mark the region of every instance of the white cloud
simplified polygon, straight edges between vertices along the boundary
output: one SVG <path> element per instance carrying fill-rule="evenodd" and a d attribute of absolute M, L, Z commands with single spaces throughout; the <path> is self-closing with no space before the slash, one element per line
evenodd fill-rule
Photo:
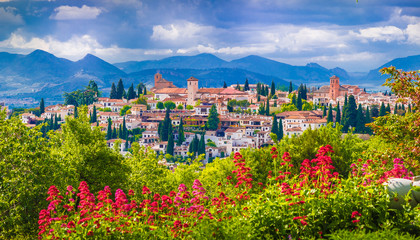
<path fill-rule="evenodd" d="M 51 15 L 51 19 L 60 20 L 64 20 L 83 19 L 94 19 L 103 11 L 100 9 L 95 7 L 91 7 L 84 5 L 80 8 L 75 6 L 70 6 L 64 5 L 66 6 L 61 6 L 57 8 L 54 10 L 55 14 Z"/>
<path fill-rule="evenodd" d="M 146 55 L 151 56 L 164 56 L 172 53 L 172 50 L 168 49 L 135 49 L 121 48 L 115 45 L 105 47 L 98 42 L 95 38 L 89 35 L 78 36 L 74 36 L 65 41 L 60 41 L 50 35 L 44 38 L 33 37 L 27 40 L 19 33 L 12 33 L 10 37 L 4 41 L 0 41 L 0 50 L 4 50 L 12 52 L 25 53 L 25 54 L 36 49 L 40 49 L 51 53 L 57 56 L 69 59 L 74 61 L 80 59 L 89 53 L 97 56 L 111 62 L 134 60 Z"/>
<path fill-rule="evenodd" d="M 351 34 L 353 34 L 362 40 L 380 41 L 384 41 L 388 43 L 394 41 L 401 41 L 405 40 L 404 31 L 397 27 L 393 26 L 386 26 L 382 27 L 374 27 L 362 29 L 360 29 L 358 34 L 354 32 Z"/>
<path fill-rule="evenodd" d="M 5 24 L 12 24 L 16 25 L 24 23 L 23 22 L 23 20 L 21 16 L 22 15 L 16 14 L 17 9 L 12 7 L 5 7 L 7 8 L 0 7 L 0 23 Z"/>
<path fill-rule="evenodd" d="M 416 23 L 418 24 L 412 24 L 408 25 L 405 31 L 408 37 L 407 40 L 410 43 L 420 45 L 420 23 Z"/>
<path fill-rule="evenodd" d="M 192 41 L 202 41 L 206 39 L 213 32 L 214 28 L 210 26 L 206 26 L 200 25 L 190 22 L 184 22 L 177 24 L 172 24 L 164 26 L 162 25 L 157 25 L 153 26 L 153 33 L 150 39 L 161 41 L 187 41 L 185 40 Z"/>

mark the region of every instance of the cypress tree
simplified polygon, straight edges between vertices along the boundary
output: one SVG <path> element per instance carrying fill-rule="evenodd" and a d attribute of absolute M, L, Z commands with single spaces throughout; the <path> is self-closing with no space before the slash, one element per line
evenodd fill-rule
<path fill-rule="evenodd" d="M 348 101 L 347 93 L 345 93 L 345 97 L 344 101 L 343 110 L 341 117 L 341 125 L 343 125 L 344 127 L 345 123 L 345 119 L 347 115 L 347 111 L 346 113 L 347 109 Z"/>
<path fill-rule="evenodd" d="M 269 94 L 269 88 L 267 85 L 265 88 L 265 96 L 268 96 Z"/>
<path fill-rule="evenodd" d="M 162 135 L 163 121 L 160 121 L 158 125 L 158 132 L 160 139 L 161 141 L 162 139 Z"/>
<path fill-rule="evenodd" d="M 405 104 L 400 104 L 402 105 L 401 109 L 405 112 Z"/>
<path fill-rule="evenodd" d="M 278 140 L 281 140 L 283 137 L 284 133 L 283 128 L 282 119 L 280 118 L 278 122 L 279 122 L 278 127 Z"/>
<path fill-rule="evenodd" d="M 295 94 L 293 94 L 292 99 L 292 105 L 293 103 L 296 107 L 297 105 L 297 99 Z"/>
<path fill-rule="evenodd" d="M 97 121 L 97 112 L 95 104 L 93 108 L 92 119 L 92 123 L 98 122 Z"/>
<path fill-rule="evenodd" d="M 227 86 L 226 82 L 224 82 L 223 87 L 223 88 L 227 88 Z"/>
<path fill-rule="evenodd" d="M 199 141 L 198 148 L 198 155 L 205 154 L 205 144 L 204 131 L 201 135 L 201 137 Z"/>
<path fill-rule="evenodd" d="M 196 133 L 193 141 L 193 144 L 194 142 L 193 149 L 194 155 L 197 155 L 199 143 L 199 141 Z"/>
<path fill-rule="evenodd" d="M 44 100 L 45 99 L 41 98 L 40 105 L 39 115 L 43 114 L 45 111 L 45 105 Z"/>
<path fill-rule="evenodd" d="M 108 118 L 108 119 L 107 135 L 106 136 L 107 140 L 112 139 L 112 122 L 111 118 Z"/>
<path fill-rule="evenodd" d="M 128 90 L 127 95 L 127 100 L 130 100 L 136 98 L 136 92 L 135 94 L 133 83 L 132 83 Z"/>
<path fill-rule="evenodd" d="M 258 97 L 261 93 L 261 85 L 258 81 L 257 86 L 257 91 L 256 89 L 257 93 Z"/>
<path fill-rule="evenodd" d="M 114 83 L 112 83 L 110 95 L 110 99 L 118 99 L 117 92 L 116 88 Z"/>
<path fill-rule="evenodd" d="M 93 123 L 92 118 L 92 113 L 89 113 L 89 122 L 92 123 Z"/>
<path fill-rule="evenodd" d="M 412 113 L 410 112 L 412 112 L 411 104 L 408 104 L 408 112 Z"/>
<path fill-rule="evenodd" d="M 298 96 L 296 104 L 297 109 L 300 111 L 302 110 L 302 99 L 301 94 L 302 93 L 298 92 Z"/>
<path fill-rule="evenodd" d="M 370 111 L 368 105 L 366 108 L 365 121 L 365 123 L 371 123 L 372 121 L 371 117 L 370 116 Z"/>
<path fill-rule="evenodd" d="M 169 135 L 167 147 L 167 149 L 166 153 L 172 155 L 173 157 L 174 153 L 174 141 L 173 132 L 170 132 Z"/>
<path fill-rule="evenodd" d="M 53 129 L 56 130 L 58 129 L 58 121 L 56 113 L 54 117 Z"/>
<path fill-rule="evenodd" d="M 239 91 L 241 90 L 241 88 L 239 84 L 239 82 L 237 82 L 237 85 L 235 89 Z"/>
<path fill-rule="evenodd" d="M 117 133 L 117 129 L 115 128 L 113 128 L 112 137 L 112 139 L 116 139 L 118 137 Z"/>
<path fill-rule="evenodd" d="M 217 111 L 216 105 L 213 104 L 209 112 L 208 120 L 207 124 L 207 128 L 211 130 L 217 130 L 218 126 L 220 121 L 218 112 Z"/>
<path fill-rule="evenodd" d="M 74 118 L 78 118 L 78 108 L 75 106 L 74 114 Z"/>
<path fill-rule="evenodd" d="M 303 90 L 303 94 L 302 99 L 307 100 L 307 87 L 305 83 Z"/>
<path fill-rule="evenodd" d="M 147 90 L 146 85 L 143 89 L 143 95 L 147 95 Z"/>
<path fill-rule="evenodd" d="M 128 150 L 129 146 L 128 135 L 125 140 L 125 146 L 126 152 Z"/>
<path fill-rule="evenodd" d="M 361 104 L 359 104 L 357 111 L 356 123 L 355 128 L 355 132 L 357 133 L 361 133 L 365 132 L 365 117 L 363 113 L 363 110 Z"/>
<path fill-rule="evenodd" d="M 386 111 L 385 107 L 384 102 L 382 102 L 380 108 L 379 112 L 379 116 L 385 116 L 386 115 Z"/>
<path fill-rule="evenodd" d="M 290 81 L 288 92 L 290 94 L 293 90 L 292 82 Z"/>
<path fill-rule="evenodd" d="M 273 80 L 272 79 L 271 88 L 271 93 L 270 91 L 272 97 L 273 96 L 275 95 L 275 84 Z"/>
<path fill-rule="evenodd" d="M 120 123 L 118 130 L 118 138 L 123 139 L 124 139 L 122 128 L 122 126 Z"/>
<path fill-rule="evenodd" d="M 339 102 L 337 102 L 336 113 L 336 119 L 335 123 L 338 124 L 340 124 L 341 120 L 341 112 Z"/>
<path fill-rule="evenodd" d="M 330 103 L 329 106 L 327 118 L 327 123 L 333 122 L 333 116 L 332 107 Z"/>
<path fill-rule="evenodd" d="M 179 146 L 185 141 L 185 137 L 183 125 L 183 120 L 181 117 L 180 123 L 178 129 L 178 134 L 177 145 Z"/>
<path fill-rule="evenodd" d="M 188 152 L 190 153 L 194 153 L 194 148 L 193 150 L 194 142 L 194 137 L 193 140 L 190 142 Z"/>
<path fill-rule="evenodd" d="M 260 96 L 261 95 L 257 94 L 257 102 L 260 102 L 261 100 Z"/>
<path fill-rule="evenodd" d="M 128 136 L 128 132 L 126 126 L 126 122 L 125 117 L 124 115 L 123 120 L 122 133 L 123 139 L 126 139 Z"/>
<path fill-rule="evenodd" d="M 322 115 L 323 118 L 327 115 L 326 108 L 327 107 L 323 106 L 323 117 Z"/>
<path fill-rule="evenodd" d="M 165 117 L 163 121 L 163 124 L 161 132 L 162 132 L 162 136 L 161 137 L 162 141 L 168 141 L 169 134 L 168 129 L 169 131 L 169 125 L 171 125 L 170 113 L 170 109 L 168 108 L 167 107 Z"/>
<path fill-rule="evenodd" d="M 124 87 L 122 79 L 120 79 L 117 85 L 116 94 L 116 98 L 118 99 L 122 99 L 124 94 Z"/>
<path fill-rule="evenodd" d="M 246 78 L 244 86 L 244 91 L 249 91 L 249 86 L 248 79 Z"/>
<path fill-rule="evenodd" d="M 344 124 L 343 131 L 346 132 L 347 132 L 349 127 L 356 127 L 357 120 L 357 107 L 354 96 L 352 95 L 350 95 L 348 99 L 348 103 L 345 110 L 346 113 L 345 118 L 343 115 Z"/>
<path fill-rule="evenodd" d="M 389 103 L 388 103 L 385 109 L 386 113 L 386 114 L 390 114 L 391 112 L 390 106 Z"/>
<path fill-rule="evenodd" d="M 270 108 L 269 99 L 267 96 L 267 100 L 265 112 L 266 116 L 269 116 L 270 114 Z"/>
<path fill-rule="evenodd" d="M 143 92 L 143 88 L 144 84 L 143 83 L 139 83 L 137 86 L 137 90 L 138 96 L 139 98 L 140 96 Z"/>
<path fill-rule="evenodd" d="M 274 114 L 273 119 L 272 125 L 271 132 L 277 135 L 277 139 L 279 136 L 278 123 L 276 115 L 275 116 Z"/>
<path fill-rule="evenodd" d="M 394 110 L 394 112 L 392 113 L 397 114 L 398 112 L 398 108 L 397 103 L 395 103 Z"/>

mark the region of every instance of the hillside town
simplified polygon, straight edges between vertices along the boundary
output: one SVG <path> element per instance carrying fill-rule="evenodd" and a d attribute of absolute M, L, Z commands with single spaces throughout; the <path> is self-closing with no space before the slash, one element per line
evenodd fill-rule
<path fill-rule="evenodd" d="M 114 83 L 110 97 L 97 97 L 87 106 L 92 127 L 98 127 L 107 134 L 107 142 L 109 147 L 119 144 L 119 148 L 122 154 L 126 154 L 134 140 L 144 147 L 149 147 L 160 154 L 169 154 L 177 159 L 183 159 L 196 155 L 205 154 L 204 164 L 217 157 L 224 157 L 248 147 L 255 148 L 273 144 L 272 133 L 277 135 L 276 140 L 286 136 L 301 135 L 306 129 L 317 129 L 330 123 L 342 123 L 341 114 L 350 99 L 365 112 L 364 118 L 370 118 L 377 116 L 385 112 L 394 113 L 410 107 L 410 103 L 398 105 L 394 95 L 386 93 L 368 93 L 357 86 L 341 85 L 338 77 L 332 76 L 328 85 L 308 90 L 304 85 L 295 90 L 290 82 L 289 91 L 276 90 L 274 82 L 271 86 L 263 84 L 249 84 L 247 79 L 245 83 L 219 88 L 199 88 L 199 79 L 192 77 L 186 79 L 187 88 L 179 88 L 170 81 L 163 78 L 162 74 L 156 73 L 154 77 L 154 86 L 148 91 L 144 85 L 139 84 L 137 94 L 133 90 L 133 86 L 122 96 L 116 96 Z M 64 122 L 66 117 L 78 115 L 74 104 L 58 104 L 44 107 L 39 116 L 30 112 L 22 113 L 19 118 L 29 127 L 33 127 L 40 123 L 51 121 L 50 125 L 58 125 Z M 357 129 L 356 123 L 347 127 Z M 369 133 L 365 128 L 359 133 Z M 11 113 L 3 103 L 2 108 L 6 108 L 9 114 Z M 123 85 L 120 79 L 119 88 Z"/>

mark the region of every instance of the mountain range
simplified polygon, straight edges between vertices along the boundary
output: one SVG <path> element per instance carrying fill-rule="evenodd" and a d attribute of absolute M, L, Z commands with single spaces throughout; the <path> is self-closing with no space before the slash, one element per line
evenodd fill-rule
<path fill-rule="evenodd" d="M 304 66 L 295 66 L 253 55 L 230 61 L 226 61 L 211 54 L 201 54 L 194 56 L 180 56 L 170 57 L 159 60 L 133 61 L 111 64 L 93 55 L 89 54 L 79 61 L 71 61 L 63 58 L 59 58 L 47 52 L 40 50 L 36 50 L 27 55 L 0 52 L 0 97 L 17 98 L 30 97 L 36 99 L 45 98 L 51 101 L 62 101 L 62 93 L 84 88 L 90 80 L 95 80 L 106 96 L 112 83 L 122 78 L 127 89 L 132 83 L 136 85 L 140 82 L 145 83 L 149 88 L 153 86 L 153 75 L 157 72 L 162 73 L 164 78 L 173 82 L 176 86 L 185 87 L 187 78 L 191 76 L 198 78 L 200 87 L 221 87 L 225 81 L 228 85 L 243 83 L 247 78 L 250 83 L 262 82 L 268 84 L 273 81 L 278 85 L 288 86 L 290 80 L 297 86 L 301 83 L 318 86 L 328 84 L 331 75 L 337 75 L 342 83 L 350 83 L 358 84 L 359 80 L 363 80 L 363 84 L 374 87 L 378 87 L 385 81 L 378 71 L 383 67 L 392 65 L 404 70 L 420 70 L 420 55 L 395 59 L 368 73 L 355 75 L 340 68 L 327 69 L 316 63 L 310 63 Z"/>

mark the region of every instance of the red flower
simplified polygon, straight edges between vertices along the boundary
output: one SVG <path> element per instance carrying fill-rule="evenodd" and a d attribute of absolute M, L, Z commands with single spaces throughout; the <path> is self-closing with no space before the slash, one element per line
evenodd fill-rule
<path fill-rule="evenodd" d="M 307 226 L 307 222 L 303 220 L 299 221 L 301 222 L 301 224 L 305 226 L 306 224 Z"/>
<path fill-rule="evenodd" d="M 354 220 L 351 222 L 356 223 L 360 222 L 360 220 Z"/>

